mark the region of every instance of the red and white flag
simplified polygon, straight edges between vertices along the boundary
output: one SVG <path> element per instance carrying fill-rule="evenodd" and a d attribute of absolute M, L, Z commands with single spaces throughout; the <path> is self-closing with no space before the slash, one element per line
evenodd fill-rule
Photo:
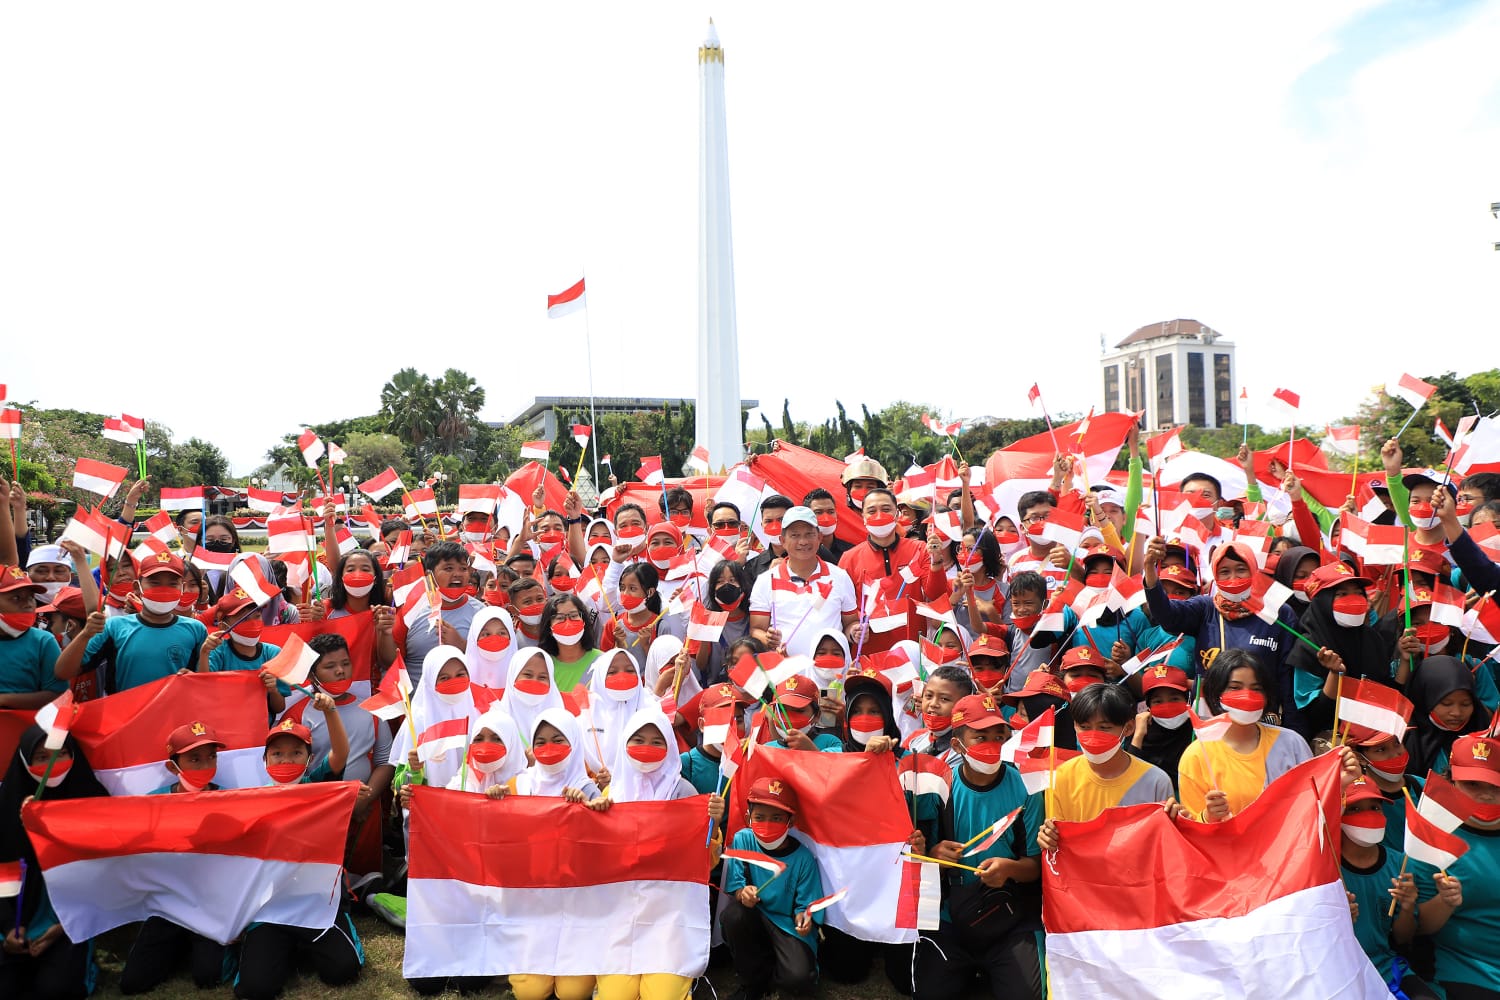
<path fill-rule="evenodd" d="M 788 868 L 786 863 L 762 853 L 745 850 L 728 849 L 721 854 L 724 859 L 732 861 L 738 861 L 769 872 L 774 876 L 779 876 Z"/>
<path fill-rule="evenodd" d="M 1042 526 L 1041 536 L 1049 541 L 1065 546 L 1070 551 L 1076 549 L 1081 542 L 1086 525 L 1083 513 L 1053 507 Z"/>
<path fill-rule="evenodd" d="M 1335 426 L 1328 425 L 1326 436 L 1322 443 L 1324 449 L 1331 452 L 1347 456 L 1357 456 L 1360 450 L 1361 429 L 1359 425 Z"/>
<path fill-rule="evenodd" d="M 298 437 L 297 446 L 309 468 L 316 469 L 318 462 L 325 453 L 326 449 L 321 439 L 311 429 L 305 429 Z"/>
<path fill-rule="evenodd" d="M 315 544 L 315 538 L 305 517 L 300 512 L 289 515 L 271 515 L 267 520 L 267 554 L 279 554 L 305 552 Z"/>
<path fill-rule="evenodd" d="M 1467 852 L 1469 845 L 1463 839 L 1444 829 L 1425 816 L 1408 797 L 1405 807 L 1405 820 L 1404 852 L 1408 858 L 1445 871 Z"/>
<path fill-rule="evenodd" d="M 1292 390 L 1277 387 L 1272 394 L 1270 400 L 1272 412 L 1279 412 L 1294 421 L 1298 418 L 1300 407 L 1300 395 Z"/>
<path fill-rule="evenodd" d="M 811 661 L 804 657 L 784 657 L 777 653 L 768 652 L 760 654 L 744 654 L 730 672 L 730 679 L 754 699 L 760 700 L 767 689 L 773 688 L 788 678 L 802 673 Z"/>
<path fill-rule="evenodd" d="M 907 627 L 909 618 L 904 601 L 898 604 L 892 600 L 877 599 L 870 605 L 866 624 L 877 634 L 884 634 L 894 630 Z"/>
<path fill-rule="evenodd" d="M 205 504 L 205 491 L 203 486 L 195 486 L 180 488 L 162 487 L 160 491 L 159 509 L 164 511 L 193 510 L 201 510 Z"/>
<path fill-rule="evenodd" d="M 663 481 L 664 477 L 660 455 L 643 457 L 636 473 L 637 479 L 646 484 L 653 486 L 660 485 Z"/>
<path fill-rule="evenodd" d="M 299 636 L 294 634 L 287 637 L 279 652 L 263 664 L 263 669 L 268 670 L 280 680 L 291 686 L 296 687 L 304 684 L 309 673 L 319 657 L 318 653 L 307 645 Z"/>
<path fill-rule="evenodd" d="M 134 427 L 126 423 L 124 418 L 104 418 L 101 434 L 105 439 L 115 441 L 133 447 L 143 439 L 143 433 L 139 438 Z"/>
<path fill-rule="evenodd" d="M 197 934 L 227 944 L 256 921 L 320 930 L 331 927 L 338 914 L 344 846 L 359 784 L 353 781 L 172 795 L 65 799 L 30 803 L 24 808 L 26 826 L 45 877 L 49 899 L 66 934 L 83 941 L 121 925 L 155 916 L 192 927 Z M 203 892 L 205 885 L 234 886 L 234 892 Z"/>
<path fill-rule="evenodd" d="M 697 445 L 684 463 L 687 468 L 692 469 L 702 474 L 707 474 L 710 470 L 708 449 L 702 445 Z"/>
<path fill-rule="evenodd" d="M 1126 676 L 1132 676 L 1147 667 L 1159 663 L 1165 662 L 1180 645 L 1184 637 L 1180 636 L 1164 644 L 1155 650 L 1147 649 L 1141 650 L 1124 663 L 1121 668 Z"/>
<path fill-rule="evenodd" d="M 246 501 L 248 506 L 257 512 L 268 513 L 281 509 L 283 505 L 284 495 L 281 491 L 265 490 L 252 487 L 246 489 Z"/>
<path fill-rule="evenodd" d="M 592 435 L 592 428 L 590 425 L 576 424 L 572 424 L 570 429 L 573 440 L 577 443 L 580 449 L 587 449 Z"/>
<path fill-rule="evenodd" d="M 347 463 L 347 452 L 335 443 L 329 441 L 327 445 L 328 452 L 327 453 L 329 464 L 334 465 L 341 465 Z"/>
<path fill-rule="evenodd" d="M 274 581 L 268 580 L 261 571 L 258 559 L 246 558 L 233 567 L 230 573 L 231 579 L 255 602 L 258 607 L 262 607 L 276 597 L 280 592 Z"/>
<path fill-rule="evenodd" d="M 944 423 L 937 417 L 924 413 L 922 420 L 925 427 L 934 433 L 942 436 L 953 437 L 962 430 L 962 421 L 950 423 Z"/>
<path fill-rule="evenodd" d="M 431 487 L 422 487 L 412 490 L 406 494 L 406 501 L 404 505 L 404 511 L 408 518 L 420 520 L 430 517 L 436 517 L 438 513 L 438 506 L 435 494 Z"/>
<path fill-rule="evenodd" d="M 1035 719 L 1030 721 L 1017 735 L 1016 753 L 1028 753 L 1041 748 L 1047 748 L 1054 745 L 1055 710 L 1050 707 Z"/>
<path fill-rule="evenodd" d="M 1195 738 L 1202 742 L 1218 741 L 1223 739 L 1234 722 L 1225 712 L 1205 719 L 1190 710 L 1189 714 L 1194 730 Z"/>
<path fill-rule="evenodd" d="M 686 630 L 686 639 L 701 642 L 717 643 L 730 614 L 726 611 L 710 612 L 701 604 L 695 603 L 692 608 L 689 623 Z"/>
<path fill-rule="evenodd" d="M 1413 704 L 1395 689 L 1371 680 L 1345 678 L 1340 685 L 1340 710 L 1343 721 L 1392 736 L 1399 740 L 1405 737 L 1413 708 Z"/>
<path fill-rule="evenodd" d="M 200 546 L 195 548 L 191 558 L 193 564 L 206 571 L 228 571 L 236 558 L 238 554 L 233 552 L 222 553 L 210 551 Z"/>
<path fill-rule="evenodd" d="M 404 975 L 408 977 L 499 976 L 523 968 L 548 976 L 672 974 L 693 979 L 707 967 L 711 917 L 704 844 L 709 829 L 703 796 L 671 801 L 617 803 L 606 813 L 576 808 L 557 797 L 512 796 L 503 810 L 491 809 L 483 796 L 444 789 L 417 787 L 411 813 Z M 548 849 L 535 849 L 539 830 L 548 831 Z M 581 919 L 591 922 L 597 933 L 579 933 Z M 606 932 L 607 927 L 629 929 L 623 933 Z"/>
<path fill-rule="evenodd" d="M 1402 565 L 1405 557 L 1406 539 L 1404 529 L 1398 525 L 1379 525 L 1373 524 L 1347 511 L 1342 511 L 1340 545 L 1363 560 L 1367 565 L 1396 566 Z"/>
<path fill-rule="evenodd" d="M 378 501 L 394 490 L 405 488 L 399 476 L 392 467 L 388 467 L 385 471 L 358 485 L 359 489 L 373 500 Z"/>
<path fill-rule="evenodd" d="M 70 520 L 59 541 L 75 541 L 88 552 L 108 559 L 128 542 L 131 532 L 129 527 L 93 511 L 80 506 L 79 513 Z"/>
<path fill-rule="evenodd" d="M 983 839 L 963 853 L 962 857 L 971 857 L 989 850 L 1010 827 L 1023 811 L 1025 807 L 1019 807 L 997 820 L 984 832 Z"/>
<path fill-rule="evenodd" d="M 546 463 L 550 453 L 551 442 L 546 440 L 531 440 L 523 443 L 520 449 L 520 458 L 524 460 L 535 460 Z"/>
<path fill-rule="evenodd" d="M 146 521 L 144 527 L 150 537 L 165 546 L 179 545 L 181 541 L 180 533 L 172 520 L 164 511 L 160 511 Z"/>
<path fill-rule="evenodd" d="M 1462 627 L 1465 608 L 1465 597 L 1463 592 L 1438 580 L 1433 588 L 1429 616 L 1429 620 L 1435 623 L 1460 628 Z"/>
<path fill-rule="evenodd" d="M 1385 390 L 1388 395 L 1403 399 L 1415 409 L 1420 409 L 1435 391 L 1437 387 L 1409 374 L 1402 373 L 1396 381 L 1386 383 Z"/>
<path fill-rule="evenodd" d="M 1179 438 L 1185 424 L 1156 434 L 1147 439 L 1146 444 L 1149 466 L 1154 471 L 1159 471 L 1168 460 L 1180 454 L 1185 450 Z"/>
<path fill-rule="evenodd" d="M 0 862 L 0 899 L 9 899 L 19 896 L 24 879 L 22 868 L 22 862 L 18 860 L 9 862 Z"/>
<path fill-rule="evenodd" d="M 21 410 L 7 408 L 0 412 L 0 439 L 16 440 L 20 438 L 23 421 L 23 415 Z"/>
<path fill-rule="evenodd" d="M 77 715 L 78 708 L 71 690 L 67 690 L 55 699 L 40 708 L 36 714 L 35 723 L 46 732 L 45 745 L 48 750 L 58 750 L 63 747 Z"/>
<path fill-rule="evenodd" d="M 505 488 L 499 484 L 461 484 L 458 489 L 458 500 L 454 513 L 478 513 L 488 515 L 493 515 L 501 495 Z"/>
<path fill-rule="evenodd" d="M 950 797 L 954 770 L 946 761 L 931 754 L 913 752 L 905 754 L 898 763 L 898 783 L 903 791 L 913 796 L 926 795 L 936 795 L 945 805 Z"/>
<path fill-rule="evenodd" d="M 331 496 L 313 496 L 308 504 L 308 509 L 316 516 L 321 517 L 323 510 L 330 504 L 334 505 L 335 513 L 346 513 L 348 509 L 348 499 L 344 493 L 337 493 Z"/>
<path fill-rule="evenodd" d="M 125 468 L 82 457 L 76 461 L 72 482 L 74 488 L 84 490 L 106 498 L 112 498 L 128 474 Z"/>
<path fill-rule="evenodd" d="M 1017 753 L 1013 762 L 1029 794 L 1042 793 L 1051 787 L 1057 768 L 1068 760 L 1080 756 L 1080 752 L 1056 747 L 1051 747 L 1026 753 Z"/>
<path fill-rule="evenodd" d="M 387 721 L 404 717 L 406 713 L 406 705 L 414 691 L 412 683 L 402 661 L 398 659 L 386 672 L 377 691 L 361 703 L 360 707 L 376 717 Z"/>
<path fill-rule="evenodd" d="M 1450 833 L 1458 828 L 1473 811 L 1473 802 L 1445 777 L 1430 770 L 1424 783 L 1418 810 L 1424 817 L 1444 832 Z"/>
<path fill-rule="evenodd" d="M 1463 633 L 1475 642 L 1490 644 L 1500 643 L 1500 606 L 1493 597 L 1479 601 L 1463 615 L 1463 623 L 1460 627 Z"/>
<path fill-rule="evenodd" d="M 1059 999 L 1162 995 L 1163 970 L 1170 970 L 1172 995 L 1323 998 L 1389 997 L 1389 991 L 1355 937 L 1340 873 L 1337 840 L 1329 841 L 1322 831 L 1338 828 L 1340 811 L 1339 761 L 1333 754 L 1308 761 L 1272 782 L 1249 807 L 1223 824 L 1175 823 L 1155 804 L 1111 809 L 1088 823 L 1059 822 L 1062 849 L 1041 868 L 1050 996 Z M 1286 947 L 1286 941 L 1318 941 L 1317 948 Z"/>
<path fill-rule="evenodd" d="M 559 318 L 586 307 L 586 298 L 585 279 L 581 278 L 578 282 L 560 293 L 547 296 L 547 313 L 549 318 Z"/>

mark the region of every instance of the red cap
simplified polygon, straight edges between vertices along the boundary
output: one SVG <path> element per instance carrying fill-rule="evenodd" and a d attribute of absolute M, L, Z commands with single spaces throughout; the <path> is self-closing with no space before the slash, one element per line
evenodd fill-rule
<path fill-rule="evenodd" d="M 226 745 L 217 738 L 212 727 L 204 723 L 195 721 L 178 727 L 171 732 L 166 743 L 168 755 L 173 756 L 184 753 L 201 746 L 212 745 L 222 748 Z"/>
<path fill-rule="evenodd" d="M 1065 672 L 1072 669 L 1089 668 L 1103 672 L 1107 661 L 1103 655 L 1087 644 L 1070 648 L 1064 653 L 1059 670 Z"/>
<path fill-rule="evenodd" d="M 25 571 L 16 566 L 5 566 L 0 571 L 0 592 L 9 592 L 21 590 L 30 590 L 35 594 L 43 593 L 46 588 L 42 585 L 34 582 Z"/>
<path fill-rule="evenodd" d="M 81 620 L 87 618 L 87 612 L 84 605 L 80 588 L 68 586 L 60 589 L 51 603 L 39 608 L 39 613 L 60 613 L 68 617 Z"/>
<path fill-rule="evenodd" d="M 978 656 L 989 657 L 995 659 L 1009 659 L 1010 651 L 1006 642 L 999 638 L 985 633 L 969 645 L 968 656 L 971 663 L 974 657 Z"/>
<path fill-rule="evenodd" d="M 1410 606 L 1414 608 L 1431 604 L 1433 599 L 1432 592 L 1424 587 L 1414 585 L 1411 589 L 1411 593 Z"/>
<path fill-rule="evenodd" d="M 712 685 L 703 691 L 700 700 L 700 711 L 734 704 L 738 699 L 736 691 L 732 684 L 722 683 L 716 685 Z"/>
<path fill-rule="evenodd" d="M 1441 550 L 1420 546 L 1413 543 L 1410 550 L 1410 556 L 1407 566 L 1410 570 L 1435 576 L 1442 574 L 1447 563 Z"/>
<path fill-rule="evenodd" d="M 1344 807 L 1347 812 L 1348 806 L 1360 801 L 1376 801 L 1384 803 L 1390 801 L 1373 782 L 1362 777 L 1356 779 L 1347 786 L 1344 796 Z"/>
<path fill-rule="evenodd" d="M 790 784 L 779 778 L 766 776 L 757 779 L 752 785 L 747 795 L 747 802 L 771 806 L 796 815 L 799 807 L 798 798 Z"/>
<path fill-rule="evenodd" d="M 306 726 L 298 723 L 291 718 L 285 718 L 269 730 L 265 742 L 268 746 L 272 739 L 281 736 L 293 736 L 310 747 L 312 743 L 312 735 L 310 729 Z"/>
<path fill-rule="evenodd" d="M 803 708 L 813 703 L 818 691 L 816 683 L 805 677 L 793 675 L 775 686 L 773 700 L 777 703 L 789 708 Z"/>
<path fill-rule="evenodd" d="M 1186 565 L 1173 565 L 1162 567 L 1159 571 L 1159 578 L 1163 581 L 1171 582 L 1194 591 L 1199 591 L 1199 584 L 1196 576 Z"/>
<path fill-rule="evenodd" d="M 1142 674 L 1141 686 L 1143 695 L 1160 688 L 1168 688 L 1187 693 L 1190 688 L 1188 676 L 1183 670 L 1164 663 L 1149 666 Z"/>
<path fill-rule="evenodd" d="M 1373 586 L 1372 581 L 1365 577 L 1357 575 L 1346 563 L 1340 560 L 1319 567 L 1307 578 L 1306 591 L 1310 598 L 1325 587 L 1335 586 L 1348 582 L 1358 582 L 1364 589 Z"/>
<path fill-rule="evenodd" d="M 862 667 L 851 667 L 846 673 L 844 680 L 844 693 L 846 704 L 863 688 L 880 687 L 888 697 L 892 695 L 891 681 L 885 674 L 871 666 L 867 665 Z"/>
<path fill-rule="evenodd" d="M 1450 753 L 1450 770 L 1453 780 L 1479 781 L 1500 787 L 1500 739 L 1473 734 L 1459 738 L 1452 746 Z"/>
<path fill-rule="evenodd" d="M 1020 692 L 1006 693 L 1001 700 L 1016 700 L 1035 695 L 1044 694 L 1060 698 L 1065 701 L 1071 701 L 1071 694 L 1058 676 L 1046 670 L 1038 668 L 1028 674 Z"/>
<path fill-rule="evenodd" d="M 957 703 L 951 715 L 951 725 L 955 728 L 962 726 L 973 729 L 984 729 L 1005 724 L 1005 719 L 992 695 L 976 695 L 963 696 Z"/>
<path fill-rule="evenodd" d="M 1395 739 L 1390 733 L 1377 730 L 1355 723 L 1341 722 L 1340 728 L 1344 735 L 1343 742 L 1349 746 L 1367 747 L 1376 746 L 1382 743 Z"/>
<path fill-rule="evenodd" d="M 253 603 L 253 598 L 242 588 L 237 587 L 222 596 L 217 603 L 216 609 L 221 616 L 228 617 L 239 611 L 244 610 L 249 604 Z"/>
<path fill-rule="evenodd" d="M 143 579 L 150 576 L 165 573 L 171 573 L 181 577 L 185 572 L 182 560 L 171 552 L 161 551 L 147 556 L 136 563 L 137 576 Z"/>

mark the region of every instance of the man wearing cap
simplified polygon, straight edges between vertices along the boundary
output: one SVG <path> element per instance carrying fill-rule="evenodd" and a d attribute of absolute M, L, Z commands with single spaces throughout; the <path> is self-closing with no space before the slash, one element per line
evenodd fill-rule
<path fill-rule="evenodd" d="M 72 581 L 73 571 L 72 561 L 61 545 L 55 544 L 47 544 L 33 548 L 28 557 L 26 565 L 28 574 L 34 582 L 44 586 L 43 603 L 50 603 L 60 590 Z"/>
<path fill-rule="evenodd" d="M 847 464 L 841 476 L 841 480 L 846 490 L 848 504 L 853 510 L 862 511 L 864 501 L 870 490 L 887 488 L 889 478 L 883 466 L 872 458 L 862 455 Z"/>
<path fill-rule="evenodd" d="M 36 627 L 38 598 L 43 592 L 43 585 L 35 582 L 25 572 L 14 566 L 0 567 L 0 709 L 37 709 L 67 690 L 67 683 L 57 677 L 54 667 L 59 657 L 58 644 L 50 633 Z"/>
<path fill-rule="evenodd" d="M 783 521 L 786 513 L 796 505 L 786 497 L 776 494 L 762 499 L 759 514 L 762 532 L 769 540 L 765 550 L 746 561 L 744 565 L 752 584 L 787 555 L 782 541 Z M 822 527 L 819 523 L 820 545 L 817 552 L 818 558 L 828 563 L 837 565 L 837 553 L 848 549 L 847 543 L 842 549 L 834 550 L 822 542 Z M 815 521 L 820 514 L 809 505 L 814 511 Z"/>
<path fill-rule="evenodd" d="M 798 506 L 788 509 L 782 519 L 781 536 L 787 556 L 755 581 L 750 601 L 750 634 L 774 650 L 784 647 L 790 655 L 813 656 L 816 637 L 823 629 L 839 629 L 848 634 L 857 623 L 856 592 L 847 572 L 818 558 L 820 535 L 815 515 L 809 508 Z"/>
<path fill-rule="evenodd" d="M 143 604 L 139 613 L 108 618 L 99 612 L 90 613 L 80 638 L 61 652 L 54 669 L 58 678 L 71 680 L 85 670 L 104 668 L 102 689 L 106 695 L 145 684 L 184 670 L 194 670 L 208 629 L 194 617 L 177 615 L 184 571 L 180 557 L 165 551 L 147 555 L 136 563 L 136 590 Z"/>
<path fill-rule="evenodd" d="M 943 571 L 932 566 L 927 544 L 923 540 L 903 537 L 897 529 L 897 503 L 894 494 L 882 486 L 867 491 L 862 502 L 862 514 L 868 538 L 845 553 L 838 564 L 848 574 L 856 594 L 863 595 L 869 585 L 880 585 L 884 594 L 893 600 L 897 593 L 902 593 L 908 618 L 908 626 L 879 634 L 858 623 L 846 631 L 852 648 L 859 647 L 863 636 L 863 653 L 886 651 L 903 639 L 917 640 L 921 639 L 923 619 L 916 613 L 916 602 L 929 602 L 948 593 L 948 582 Z M 908 582 L 902 571 L 915 578 Z"/>

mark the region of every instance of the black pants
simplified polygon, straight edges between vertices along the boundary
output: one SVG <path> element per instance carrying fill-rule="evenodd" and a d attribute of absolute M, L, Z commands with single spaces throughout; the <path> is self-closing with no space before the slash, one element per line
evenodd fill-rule
<path fill-rule="evenodd" d="M 82 1000 L 87 996 L 90 955 L 90 943 L 74 944 L 65 935 L 55 941 L 39 956 L 0 954 L 0 997 L 26 997 L 38 1000 Z"/>
<path fill-rule="evenodd" d="M 1448 1000 L 1500 1000 L 1500 991 L 1475 984 L 1446 982 L 1441 984 L 1446 992 Z"/>
<path fill-rule="evenodd" d="M 493 981 L 495 977 L 443 977 L 407 978 L 408 986 L 422 996 L 435 996 L 440 994 L 449 987 L 464 995 L 485 990 Z"/>
<path fill-rule="evenodd" d="M 180 966 L 182 956 L 186 956 L 194 984 L 203 990 L 217 986 L 224 980 L 225 946 L 163 918 L 152 916 L 143 923 L 128 955 L 121 975 L 120 991 L 127 995 L 149 992 L 170 978 Z"/>
<path fill-rule="evenodd" d="M 991 997 L 995 1000 L 1039 1000 L 1042 996 L 1042 979 L 1038 937 L 1041 931 L 1040 922 L 1026 922 L 996 943 L 979 950 L 946 921 L 937 931 L 923 932 L 917 947 L 915 982 L 915 1000 L 941 1000 L 964 995 L 977 972 L 987 980 Z"/>
<path fill-rule="evenodd" d="M 358 976 L 363 962 L 348 916 L 341 913 L 331 928 L 318 930 L 274 924 L 259 924 L 245 934 L 242 944 L 239 975 L 234 986 L 235 996 L 244 1000 L 271 1000 L 279 994 L 300 959 L 307 960 L 324 983 L 337 986 L 353 982 Z"/>
<path fill-rule="evenodd" d="M 908 996 L 912 994 L 911 975 L 912 945 L 886 944 L 861 940 L 830 926 L 824 926 L 817 958 L 821 974 L 826 979 L 845 984 L 858 984 L 866 980 L 877 957 L 881 960 L 887 978 L 898 993 Z"/>
<path fill-rule="evenodd" d="M 767 991 L 772 987 L 795 994 L 810 995 L 816 988 L 818 972 L 817 960 L 810 946 L 779 929 L 758 908 L 748 908 L 731 898 L 721 917 L 721 927 L 724 938 L 730 949 L 735 970 L 742 986 L 751 990 Z"/>

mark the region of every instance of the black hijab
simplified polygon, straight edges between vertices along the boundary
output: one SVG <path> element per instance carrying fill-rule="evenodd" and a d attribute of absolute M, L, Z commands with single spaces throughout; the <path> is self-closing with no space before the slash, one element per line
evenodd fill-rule
<path fill-rule="evenodd" d="M 1345 628 L 1335 620 L 1332 606 L 1336 585 L 1330 584 L 1319 588 L 1300 617 L 1299 630 L 1318 646 L 1331 649 L 1341 657 L 1348 678 L 1368 678 L 1386 684 L 1392 684 L 1390 662 L 1396 637 L 1388 623 L 1382 621 L 1372 625 L 1367 622 L 1355 628 Z M 1289 666 L 1304 671 L 1322 680 L 1328 672 L 1318 663 L 1316 652 L 1300 642 L 1296 642 L 1288 659 Z"/>
<path fill-rule="evenodd" d="M 1309 547 L 1303 546 L 1293 546 L 1283 552 L 1277 563 L 1273 576 L 1276 581 L 1289 589 L 1293 588 L 1293 582 L 1295 574 L 1297 568 L 1304 559 L 1310 557 L 1314 559 L 1316 570 L 1318 559 L 1318 553 Z M 1301 608 L 1307 606 L 1299 601 L 1292 607 Z"/>
<path fill-rule="evenodd" d="M 29 761 L 47 735 L 41 727 L 33 725 L 22 733 L 16 755 L 11 760 L 0 785 L 0 862 L 11 862 L 22 859 L 26 862 L 22 919 L 23 924 L 30 922 L 44 895 L 41 869 L 20 817 L 23 800 L 36 792 L 39 782 L 28 770 Z M 45 790 L 44 800 L 50 800 L 107 796 L 107 792 L 98 781 L 74 740 L 69 736 L 65 745 L 73 754 L 73 764 L 58 786 Z"/>
<path fill-rule="evenodd" d="M 853 739 L 849 724 L 850 711 L 857 696 L 866 695 L 873 699 L 883 723 L 882 735 L 893 738 L 900 746 L 901 732 L 895 718 L 890 694 L 879 681 L 855 676 L 846 679 L 844 691 L 846 701 L 840 734 L 844 751 L 852 753 L 864 752 L 865 747 Z"/>
<path fill-rule="evenodd" d="M 1453 744 L 1460 735 L 1487 730 L 1492 716 L 1477 697 L 1472 674 L 1468 667 L 1452 656 L 1436 655 L 1422 660 L 1408 684 L 1408 693 L 1413 705 L 1411 728 L 1404 741 L 1410 756 L 1406 772 L 1424 778 L 1442 755 L 1450 753 Z M 1436 726 L 1428 716 L 1445 697 L 1457 691 L 1468 691 L 1474 706 L 1474 711 L 1462 732 L 1452 732 Z"/>

